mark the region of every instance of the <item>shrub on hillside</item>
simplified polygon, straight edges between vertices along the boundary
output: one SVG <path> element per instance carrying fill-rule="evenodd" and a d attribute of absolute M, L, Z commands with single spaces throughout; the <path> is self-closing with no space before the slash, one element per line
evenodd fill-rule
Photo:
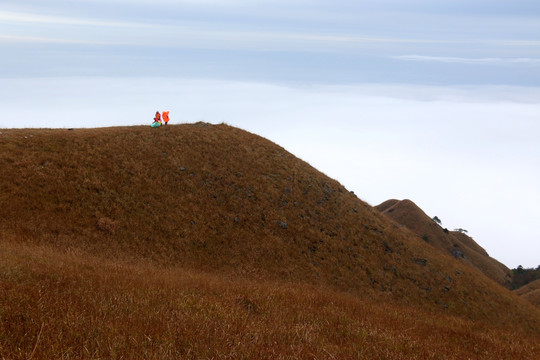
<path fill-rule="evenodd" d="M 511 289 L 517 289 L 523 286 L 540 278 L 540 264 L 536 269 L 532 268 L 524 268 L 520 264 L 516 269 L 512 269 L 513 277 L 510 286 Z"/>
<path fill-rule="evenodd" d="M 100 231 L 104 232 L 108 234 L 113 234 L 116 232 L 117 228 L 117 223 L 109 218 L 107 217 L 103 217 L 98 220 L 96 224 L 96 228 Z"/>

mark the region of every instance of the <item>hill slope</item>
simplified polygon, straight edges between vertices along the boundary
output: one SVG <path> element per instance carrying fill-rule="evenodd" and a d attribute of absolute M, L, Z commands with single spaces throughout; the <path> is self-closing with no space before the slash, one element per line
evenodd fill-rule
<path fill-rule="evenodd" d="M 150 129 L 146 127 L 97 129 L 68 131 L 24 130 L 8 132 L 3 138 L 0 149 L 2 153 L 1 202 L 6 205 L 0 209 L 1 231 L 32 242 L 53 244 L 62 248 L 77 247 L 99 254 L 148 258 L 161 264 L 279 279 L 300 280 L 353 292 L 364 292 L 368 289 L 377 295 L 384 294 L 410 302 L 422 302 L 452 309 L 457 312 L 477 311 L 482 302 L 504 300 L 512 307 L 512 300 L 499 296 L 498 291 L 465 267 L 432 251 L 432 247 L 402 231 L 336 182 L 274 144 L 260 137 L 225 125 L 215 126 L 198 124 Z M 483 287 L 493 292 L 494 298 L 486 297 Z M 479 297 L 471 302 L 469 289 Z"/>
<path fill-rule="evenodd" d="M 29 357 L 36 339 L 49 328 L 50 336 L 65 336 L 65 326 L 83 315 L 94 329 L 101 320 L 94 318 L 103 312 L 103 319 L 114 318 L 116 303 L 124 301 L 121 314 L 129 314 L 129 306 L 167 308 L 159 316 L 176 316 L 177 312 L 194 315 L 207 309 L 174 302 L 174 294 L 190 297 L 178 284 L 165 296 L 171 307 L 160 303 L 160 287 L 139 281 L 132 275 L 118 285 L 114 272 L 140 274 L 153 284 L 168 283 L 169 275 L 160 273 L 171 271 L 179 278 L 217 277 L 239 291 L 240 305 L 248 309 L 272 297 L 273 290 L 258 288 L 260 299 L 252 304 L 244 283 L 277 284 L 305 289 L 305 294 L 328 293 L 340 300 L 344 296 L 374 304 L 380 314 L 390 309 L 433 316 L 433 322 L 453 317 L 483 325 L 483 336 L 494 338 L 490 326 L 507 331 L 522 331 L 537 339 L 540 315 L 537 309 L 475 270 L 437 251 L 409 231 L 398 226 L 336 182 L 268 140 L 229 126 L 198 123 L 152 129 L 148 127 L 66 130 L 3 130 L 0 136 L 0 220 L 0 243 L 3 255 L 0 287 L 8 295 L 0 305 L 0 309 L 11 309 L 10 314 L 20 314 L 29 328 L 17 328 L 25 337 L 26 351 L 20 358 Z M 209 309 L 226 309 L 225 304 L 215 303 L 213 292 L 226 293 L 222 288 L 206 285 L 201 284 Z M 69 304 L 80 301 L 79 311 L 62 313 L 61 299 Z M 7 317 L 1 312 L 7 334 L 21 318 Z M 356 304 L 350 311 L 340 308 L 353 323 L 360 321 L 354 314 L 364 305 Z M 227 326 L 247 328 L 228 318 Z M 149 320 L 138 312 L 138 326 Z M 285 306 L 284 295 L 277 295 L 275 301 Z M 471 335 L 467 332 L 456 337 L 464 341 Z M 59 315 L 59 323 L 55 323 L 49 312 Z M 408 318 L 404 323 L 413 324 L 421 320 Z M 537 349 L 524 344 L 523 348 L 534 353 Z M 278 308 L 267 313 L 279 318 Z M 105 340 L 120 334 L 101 334 Z M 59 294 L 41 286 L 46 283 Z M 79 289 L 75 296 L 67 289 Z M 87 304 L 95 296 L 98 303 Z M 318 302 L 316 309 L 328 306 Z M 43 302 L 30 301 L 42 296 Z M 100 270 L 98 263 L 109 264 Z M 301 294 L 293 295 L 301 303 Z M 165 336 L 158 330 L 155 336 Z"/>
<path fill-rule="evenodd" d="M 514 292 L 528 301 L 534 305 L 540 307 L 540 279 L 532 282 L 514 291 Z"/>
<path fill-rule="evenodd" d="M 425 241 L 432 245 L 443 252 L 479 270 L 487 276 L 500 284 L 508 287 L 511 282 L 512 276 L 511 270 L 495 259 L 491 258 L 485 250 L 481 247 L 469 236 L 459 231 L 445 231 L 442 227 L 437 224 L 416 205 L 411 200 L 399 200 L 391 199 L 375 207 L 379 211 L 393 220 L 411 230 Z"/>
<path fill-rule="evenodd" d="M 487 322 L 426 310 L 416 306 L 366 300 L 358 296 L 303 284 L 242 279 L 176 268 L 163 268 L 147 262 L 128 263 L 94 256 L 77 250 L 63 251 L 46 246 L 0 242 L 0 357 L 7 359 L 95 359 L 99 358 L 160 359 L 380 359 L 537 359 L 540 354 L 538 333 L 508 324 L 500 327 Z"/>

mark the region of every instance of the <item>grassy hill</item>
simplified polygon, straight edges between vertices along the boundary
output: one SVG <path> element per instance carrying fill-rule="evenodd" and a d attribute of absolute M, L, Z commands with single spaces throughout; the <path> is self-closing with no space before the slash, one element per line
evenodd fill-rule
<path fill-rule="evenodd" d="M 423 212 L 416 204 L 409 200 L 399 200 L 391 199 L 375 207 L 377 209 L 386 216 L 409 229 L 425 241 L 444 253 L 452 256 L 460 261 L 473 267 L 479 270 L 488 277 L 502 285 L 509 287 L 512 280 L 512 271 L 503 264 L 489 256 L 487 252 L 470 237 L 462 232 L 444 229 Z"/>
<path fill-rule="evenodd" d="M 140 127 L 63 130 L 2 130 L 0 137 L 0 294 L 0 356 L 7 358 L 93 358 L 104 357 L 151 358 L 440 358 L 535 358 L 539 353 L 540 311 L 473 268 L 441 253 L 412 233 L 394 223 L 333 180 L 270 141 L 231 126 L 199 123 L 158 128 Z"/>

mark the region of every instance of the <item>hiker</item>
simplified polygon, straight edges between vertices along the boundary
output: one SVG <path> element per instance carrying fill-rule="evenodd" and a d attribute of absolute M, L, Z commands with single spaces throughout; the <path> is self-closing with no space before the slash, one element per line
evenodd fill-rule
<path fill-rule="evenodd" d="M 156 111 L 155 117 L 154 118 L 154 122 L 160 123 L 158 124 L 161 125 L 161 116 L 159 112 L 160 111 Z"/>
<path fill-rule="evenodd" d="M 155 115 L 153 123 L 152 122 L 151 127 L 159 127 L 163 124 L 161 122 L 161 117 L 159 111 L 157 111 Z"/>
<path fill-rule="evenodd" d="M 167 125 L 169 120 L 169 111 L 163 111 L 162 115 L 163 119 L 165 125 Z"/>

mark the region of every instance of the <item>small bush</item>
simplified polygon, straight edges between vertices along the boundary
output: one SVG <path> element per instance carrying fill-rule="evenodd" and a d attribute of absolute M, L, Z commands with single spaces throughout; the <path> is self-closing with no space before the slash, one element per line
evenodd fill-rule
<path fill-rule="evenodd" d="M 96 228 L 100 231 L 104 232 L 108 234 L 112 234 L 116 233 L 117 227 L 117 223 L 109 218 L 107 217 L 103 217 L 98 220 L 96 224 Z"/>

